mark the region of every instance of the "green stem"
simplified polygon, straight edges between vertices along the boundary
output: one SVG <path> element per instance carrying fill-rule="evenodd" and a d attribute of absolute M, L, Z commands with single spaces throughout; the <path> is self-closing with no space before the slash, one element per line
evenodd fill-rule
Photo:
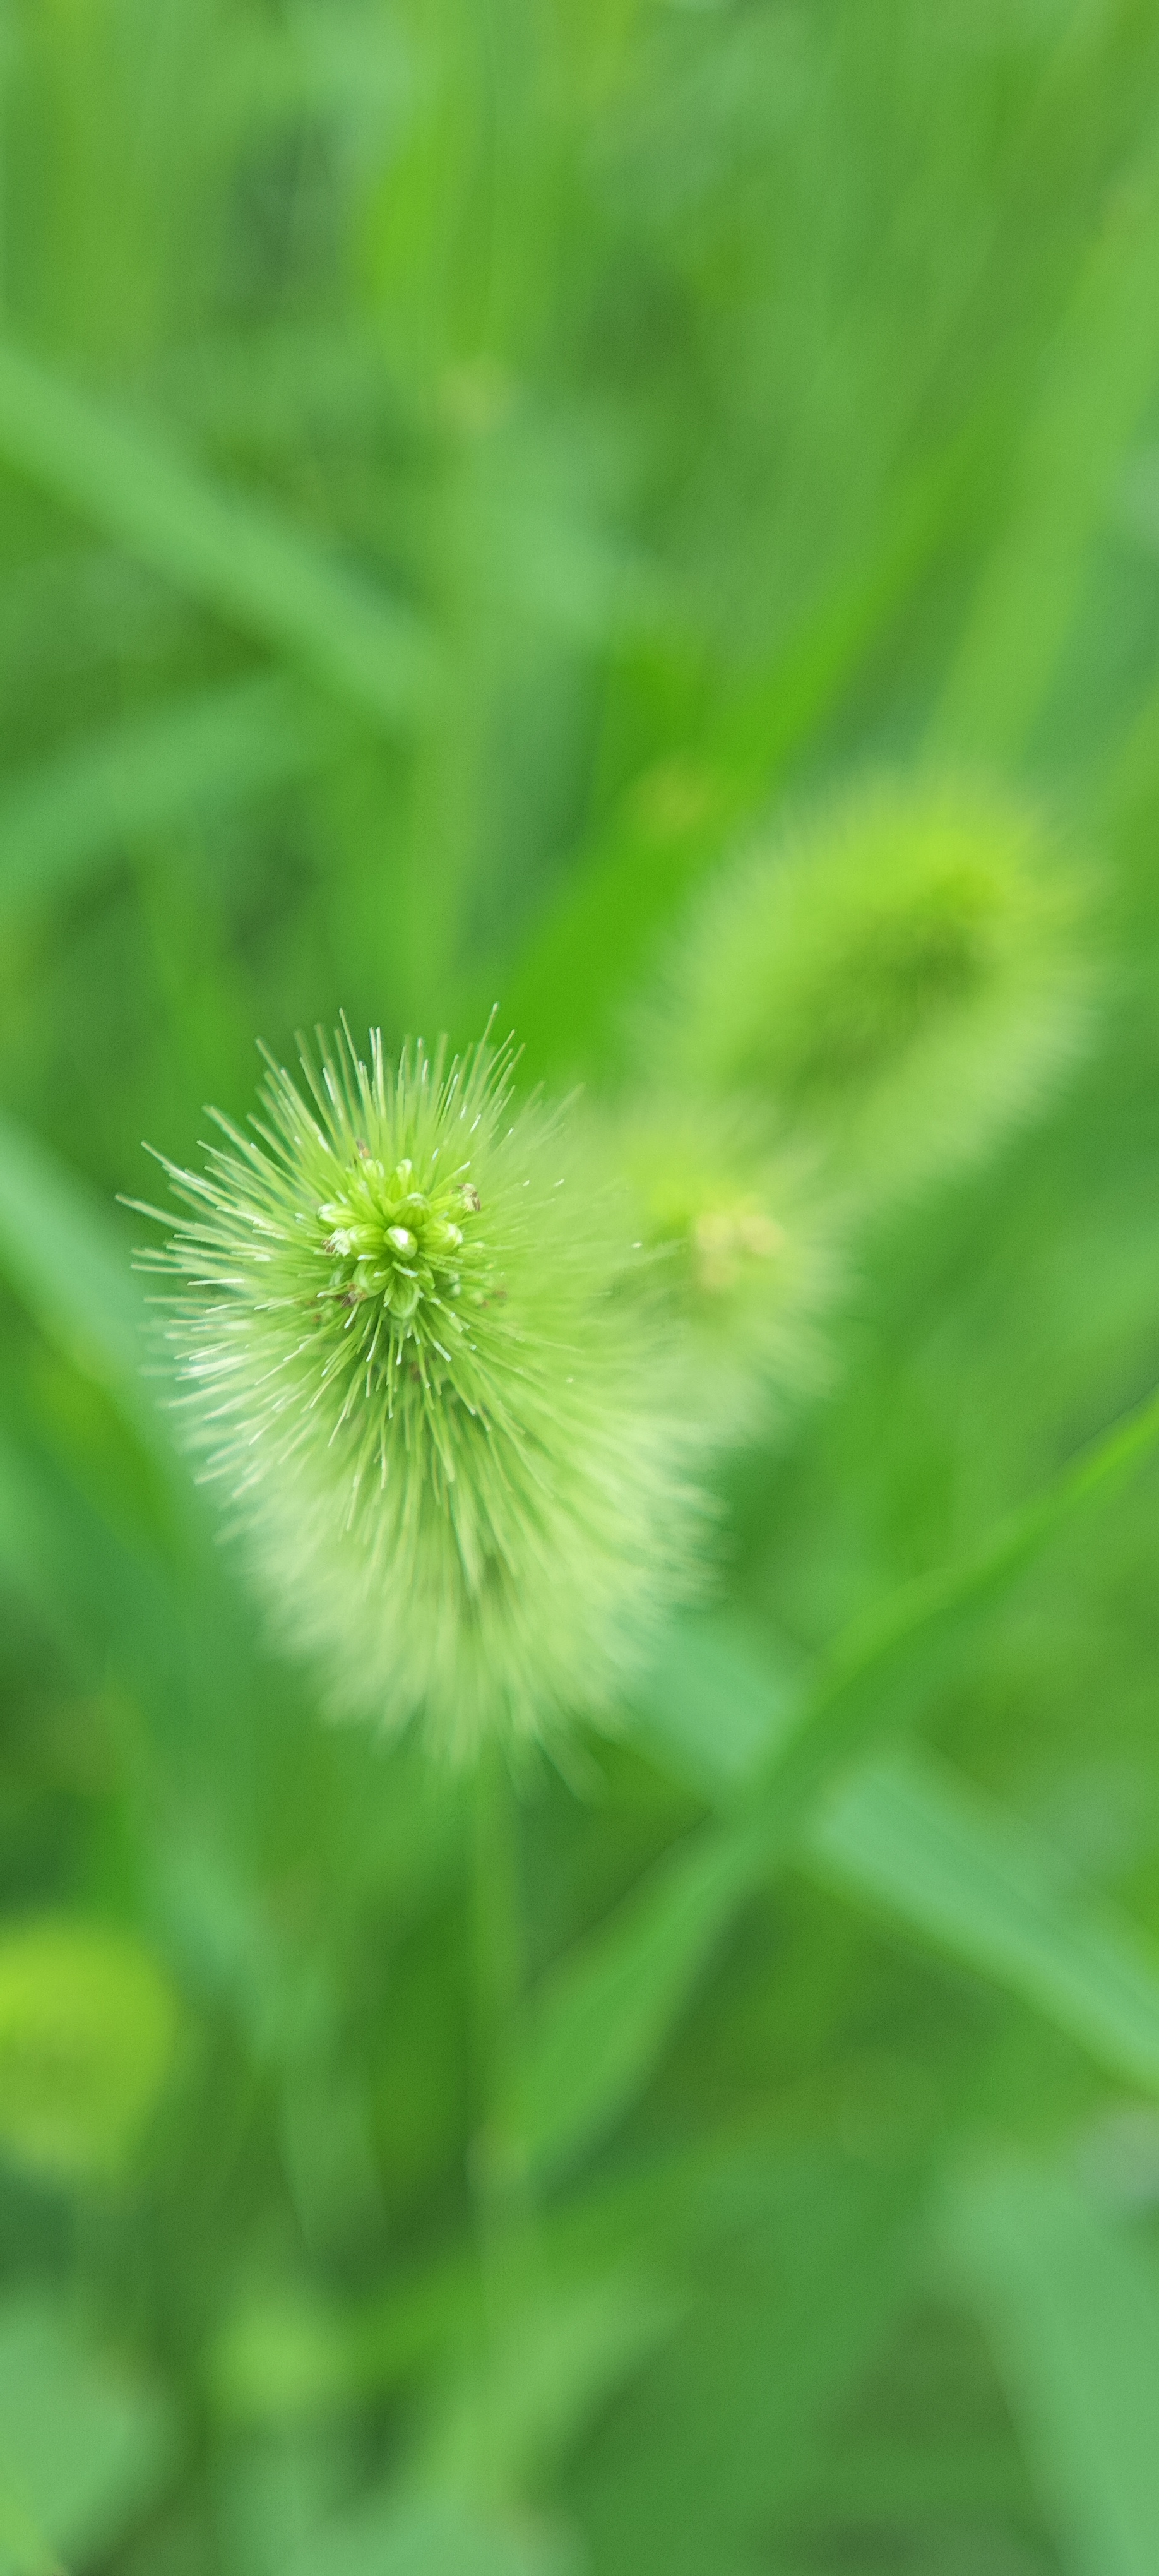
<path fill-rule="evenodd" d="M 468 2156 L 479 2272 L 478 2405 L 479 2482 L 493 2501 L 502 2487 L 504 2454 L 503 2395 L 505 2363 L 530 2246 L 529 2164 L 514 2120 L 512 2073 L 517 2018 L 524 1989 L 519 1813 L 507 1764 L 497 1747 L 482 1756 L 475 1782 L 471 1894 L 473 2132 Z"/>

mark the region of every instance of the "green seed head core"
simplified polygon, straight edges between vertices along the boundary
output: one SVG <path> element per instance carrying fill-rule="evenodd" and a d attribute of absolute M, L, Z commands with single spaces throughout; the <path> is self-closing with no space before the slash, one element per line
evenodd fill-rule
<path fill-rule="evenodd" d="M 430 1174 L 420 1187 L 411 1160 L 403 1159 L 390 1170 L 359 1143 L 357 1162 L 345 1176 L 341 1193 L 317 1207 L 317 1219 L 324 1232 L 318 1251 L 329 1267 L 328 1281 L 318 1294 L 373 1325 L 376 1337 L 385 1324 L 395 1345 L 409 1337 L 441 1344 L 448 1334 L 462 1329 L 454 1304 L 465 1296 L 477 1302 L 479 1265 L 466 1238 L 481 1207 L 478 1191 L 459 1174 L 445 1181 Z"/>

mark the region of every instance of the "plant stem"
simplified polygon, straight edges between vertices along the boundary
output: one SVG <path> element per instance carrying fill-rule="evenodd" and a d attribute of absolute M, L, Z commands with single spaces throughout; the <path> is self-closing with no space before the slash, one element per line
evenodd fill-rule
<path fill-rule="evenodd" d="M 494 2500 L 504 2481 L 503 2387 L 507 2354 L 531 2246 L 528 2160 L 513 2121 L 511 2067 L 524 1972 L 520 1870 L 520 1817 L 507 1762 L 494 1746 L 481 1757 L 475 1783 L 471 1899 L 473 2133 L 469 2153 L 469 2174 L 479 2266 L 478 2421 L 478 2472 L 484 2492 Z"/>

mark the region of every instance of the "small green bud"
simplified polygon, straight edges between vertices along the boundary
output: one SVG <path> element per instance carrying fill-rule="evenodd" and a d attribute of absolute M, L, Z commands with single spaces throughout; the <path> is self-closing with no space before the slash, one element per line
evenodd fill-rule
<path fill-rule="evenodd" d="M 605 1158 L 624 1170 L 634 1193 L 638 1235 L 656 1260 L 656 1274 L 684 1336 L 690 1408 L 710 1439 L 750 1438 L 762 1432 L 787 1398 L 816 1387 L 829 1373 L 829 1353 L 819 1325 L 839 1280 L 839 1259 L 832 1212 L 804 1161 L 778 1144 L 768 1122 L 753 1105 L 657 1094 L 626 1102 L 605 1127 Z"/>
<path fill-rule="evenodd" d="M 633 1271 L 629 1193 L 609 1187 L 560 1120 L 537 1102 L 512 1108 L 510 1052 L 482 1046 L 452 1064 L 417 1047 L 389 1067 L 376 1032 L 366 1065 L 345 1030 L 317 1065 L 303 1052 L 306 1091 L 271 1065 L 255 1141 L 218 1116 L 229 1150 L 211 1149 L 204 1175 L 166 1167 L 187 1213 L 152 1264 L 184 1281 L 169 1328 L 191 1438 L 237 1501 L 248 1552 L 282 1637 L 317 1660 L 332 1704 L 398 1726 L 420 1711 L 442 1747 L 467 1752 L 485 1730 L 548 1733 L 566 1712 L 599 1709 L 617 1690 L 668 1603 L 696 1590 L 700 1505 L 689 1478 L 697 1437 L 680 1414 L 674 1336 Z"/>
<path fill-rule="evenodd" d="M 987 1149 L 1006 1125 L 1032 1111 L 1081 1045 L 1088 1017 L 1088 978 L 1079 949 L 1082 910 L 1073 881 L 1038 811 L 1015 794 L 965 779 L 918 777 L 847 790 L 721 874 L 706 896 L 672 962 L 666 993 L 641 1025 L 642 1053 L 649 1070 L 717 1094 L 749 1093 L 811 1145 L 841 1189 L 880 1199 Z"/>

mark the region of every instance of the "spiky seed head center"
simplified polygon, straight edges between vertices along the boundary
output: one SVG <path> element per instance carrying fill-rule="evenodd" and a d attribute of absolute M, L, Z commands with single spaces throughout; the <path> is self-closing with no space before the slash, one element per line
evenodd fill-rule
<path fill-rule="evenodd" d="M 459 1174 L 445 1180 L 427 1175 L 421 1185 L 409 1158 L 388 1168 L 360 1143 L 357 1162 L 344 1176 L 341 1191 L 316 1209 L 322 1237 L 318 1248 L 329 1274 L 318 1294 L 378 1329 L 385 1323 L 395 1344 L 409 1338 L 441 1345 L 457 1325 L 455 1305 L 465 1297 L 472 1303 L 486 1292 L 477 1250 L 467 1239 L 481 1206 L 477 1189 Z"/>

